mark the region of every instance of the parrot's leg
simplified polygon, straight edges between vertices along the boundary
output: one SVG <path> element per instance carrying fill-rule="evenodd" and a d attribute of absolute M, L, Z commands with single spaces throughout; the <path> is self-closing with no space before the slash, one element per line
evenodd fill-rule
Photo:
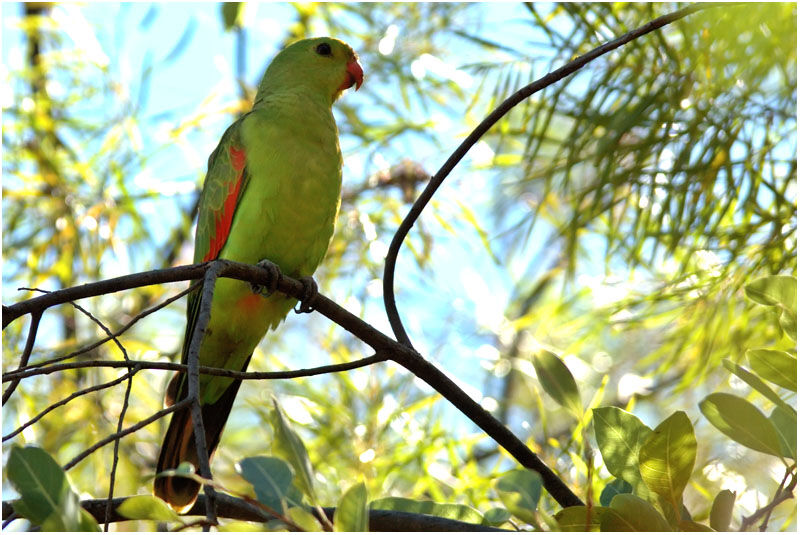
<path fill-rule="evenodd" d="M 256 265 L 266 271 L 270 281 L 265 285 L 250 283 L 251 290 L 255 293 L 263 296 L 264 297 L 268 297 L 276 291 L 278 281 L 281 276 L 280 268 L 272 262 L 266 259 L 261 259 Z"/>
<path fill-rule="evenodd" d="M 294 310 L 297 314 L 313 312 L 314 308 L 312 303 L 318 292 L 318 286 L 312 277 L 301 277 L 299 280 L 303 286 L 302 296 Z"/>

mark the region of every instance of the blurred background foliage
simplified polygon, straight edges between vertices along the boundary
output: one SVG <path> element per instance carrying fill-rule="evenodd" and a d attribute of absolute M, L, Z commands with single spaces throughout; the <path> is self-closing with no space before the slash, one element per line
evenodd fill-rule
<path fill-rule="evenodd" d="M 743 299 L 743 284 L 767 274 L 796 275 L 796 5 L 752 4 L 707 9 L 623 47 L 520 104 L 475 146 L 445 184 L 406 242 L 395 277 L 399 306 L 414 344 L 538 452 L 584 500 L 611 479 L 602 468 L 591 479 L 580 451 L 586 439 L 574 419 L 541 394 L 530 357 L 541 346 L 558 351 L 578 381 L 585 407 L 618 404 L 653 425 L 680 408 L 694 419 L 700 448 L 686 507 L 700 518 L 719 488 L 737 490 L 737 517 L 765 504 L 784 471 L 772 457 L 731 446 L 700 419 L 697 402 L 710 391 L 748 392 L 743 383 L 720 368 L 721 358 L 741 361 L 747 348 L 795 349 L 780 333 L 775 316 Z M 41 2 L 3 6 L 3 303 L 35 296 L 17 287 L 53 290 L 127 273 L 190 263 L 195 210 L 207 156 L 232 118 L 247 110 L 264 67 L 277 50 L 294 39 L 327 33 L 347 41 L 359 52 L 367 79 L 359 93 L 345 95 L 335 108 L 346 162 L 343 206 L 328 258 L 318 275 L 323 292 L 387 333 L 380 282 L 387 243 L 421 186 L 478 121 L 512 92 L 572 58 L 675 8 L 675 4 L 456 4 L 432 3 L 207 5 L 195 14 L 191 5 L 70 5 Z M 229 489 L 249 490 L 233 469 L 236 460 L 270 452 L 269 399 L 274 392 L 305 440 L 326 502 L 363 477 L 372 499 L 390 495 L 464 503 L 484 511 L 499 503 L 491 481 L 515 463 L 428 388 L 392 363 L 330 376 L 244 385 L 212 467 Z M 38 443 L 63 463 L 115 430 L 126 383 L 63 406 L 6 443 Z M 294 369 L 364 357 L 368 348 L 320 317 L 291 317 L 263 342 L 250 367 L 254 370 Z M 3 435 L 72 392 L 119 376 L 117 370 L 89 369 L 25 380 L 3 408 Z M 131 359 L 176 360 L 184 312 L 182 301 L 141 321 L 119 338 Z M 32 362 L 63 355 L 104 335 L 97 325 L 69 305 L 45 314 Z M 149 493 L 163 421 L 122 439 L 115 495 Z M 80 303 L 112 330 L 185 286 L 147 287 Z M 151 371 L 137 375 L 124 421 L 128 426 L 160 409 L 167 373 Z M 69 471 L 73 484 L 87 496 L 105 497 L 112 448 L 108 445 Z M 4 371 L 17 367 L 29 318 L 3 330 Z M 770 529 L 794 529 L 793 501 L 775 511 Z M 119 349 L 108 343 L 81 358 L 122 359 Z"/>

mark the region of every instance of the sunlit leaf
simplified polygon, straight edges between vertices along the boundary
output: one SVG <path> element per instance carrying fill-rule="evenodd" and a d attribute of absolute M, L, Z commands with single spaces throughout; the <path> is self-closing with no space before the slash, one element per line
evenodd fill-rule
<path fill-rule="evenodd" d="M 786 352 L 767 349 L 755 349 L 746 351 L 746 355 L 753 370 L 758 376 L 777 385 L 795 392 L 797 391 L 797 359 Z"/>
<path fill-rule="evenodd" d="M 344 532 L 364 532 L 369 531 L 369 520 L 367 504 L 367 493 L 366 486 L 361 482 L 351 487 L 347 490 L 339 501 L 334 516 L 334 525 L 335 531 Z"/>
<path fill-rule="evenodd" d="M 678 510 L 682 502 L 682 494 L 694 468 L 697 446 L 693 427 L 687 415 L 681 411 L 677 411 L 657 426 L 642 445 L 639 454 L 639 468 L 644 482 L 651 490 L 671 504 L 674 510 Z"/>
<path fill-rule="evenodd" d="M 600 522 L 601 514 L 606 511 L 606 507 L 595 507 L 589 508 L 586 506 L 572 506 L 562 509 L 556 513 L 555 518 L 558 523 L 559 528 L 563 531 L 575 531 L 579 532 L 594 531 L 600 531 Z"/>
<path fill-rule="evenodd" d="M 723 488 L 714 499 L 709 516 L 710 526 L 717 531 L 729 531 L 729 528 L 733 513 L 733 508 L 736 496 L 735 492 Z"/>
<path fill-rule="evenodd" d="M 584 413 L 577 385 L 571 373 L 562 360 L 549 351 L 543 350 L 533 356 L 533 364 L 540 382 L 545 391 L 557 402 L 562 406 L 570 410 L 578 418 Z"/>
<path fill-rule="evenodd" d="M 631 494 L 619 494 L 613 498 L 610 507 L 602 510 L 600 514 L 600 525 L 601 531 L 621 532 L 638 531 L 673 531 L 661 513 L 645 500 Z"/>
<path fill-rule="evenodd" d="M 747 401 L 737 396 L 725 393 L 715 393 L 706 397 L 699 405 L 701 411 L 712 424 L 723 433 L 737 442 L 749 448 L 778 457 L 783 456 L 779 438 L 774 426 L 757 408 Z"/>

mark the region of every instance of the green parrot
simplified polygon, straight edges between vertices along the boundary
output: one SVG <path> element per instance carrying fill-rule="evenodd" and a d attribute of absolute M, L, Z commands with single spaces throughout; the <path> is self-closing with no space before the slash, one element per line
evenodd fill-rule
<path fill-rule="evenodd" d="M 340 40 L 327 37 L 297 41 L 280 52 L 270 63 L 259 86 L 252 110 L 230 125 L 209 158 L 208 169 L 200 199 L 194 257 L 195 263 L 221 258 L 252 264 L 265 259 L 277 265 L 284 274 L 297 278 L 310 277 L 321 262 L 328 248 L 340 202 L 342 159 L 332 105 L 345 89 L 362 84 L 363 71 L 352 48 Z M 216 283 L 209 324 L 199 350 L 200 365 L 245 371 L 254 349 L 268 330 L 278 326 L 297 301 L 281 294 L 263 295 L 246 282 L 221 277 Z M 209 456 L 215 450 L 242 380 L 201 375 L 199 384 L 203 419 Z M 177 468 L 183 461 L 198 465 L 190 410 L 186 409 L 173 413 L 158 457 L 157 472 Z M 178 477 L 157 477 L 153 492 L 181 513 L 189 509 L 195 501 L 201 485 L 190 479 Z M 185 365 L 199 309 L 202 286 L 189 294 L 182 360 Z M 166 389 L 167 406 L 186 397 L 188 389 L 185 373 L 177 372 Z"/>

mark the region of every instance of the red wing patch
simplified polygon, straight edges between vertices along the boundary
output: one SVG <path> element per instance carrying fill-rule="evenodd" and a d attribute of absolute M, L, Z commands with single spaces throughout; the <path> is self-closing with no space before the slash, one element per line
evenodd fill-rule
<path fill-rule="evenodd" d="M 203 261 L 209 261 L 217 258 L 228 237 L 231 227 L 234 214 L 243 180 L 246 157 L 245 149 L 240 150 L 232 146 L 229 149 L 231 165 L 236 172 L 236 180 L 231 183 L 226 194 L 221 211 L 215 214 L 215 223 L 207 254 L 204 256 Z"/>

